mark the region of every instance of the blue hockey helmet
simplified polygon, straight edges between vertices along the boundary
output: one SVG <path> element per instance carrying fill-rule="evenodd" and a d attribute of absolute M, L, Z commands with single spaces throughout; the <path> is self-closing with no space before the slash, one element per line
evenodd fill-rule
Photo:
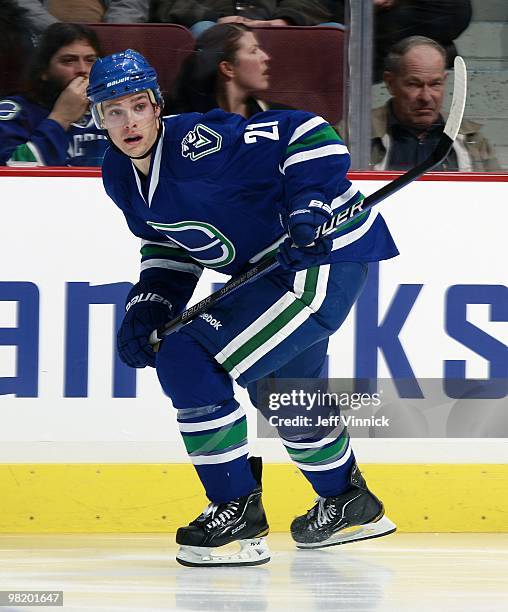
<path fill-rule="evenodd" d="M 103 128 L 103 115 L 101 106 L 102 102 L 138 92 L 147 91 L 153 104 L 163 106 L 163 100 L 157 80 L 157 74 L 155 70 L 139 52 L 131 49 L 97 59 L 93 65 L 89 77 L 89 85 L 87 89 L 87 95 L 91 103 L 92 116 L 97 127 Z"/>

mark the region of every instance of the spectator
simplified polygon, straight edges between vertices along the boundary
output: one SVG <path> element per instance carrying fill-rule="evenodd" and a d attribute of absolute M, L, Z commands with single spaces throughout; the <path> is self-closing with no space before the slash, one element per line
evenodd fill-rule
<path fill-rule="evenodd" d="M 192 112 L 206 112 L 214 108 L 219 107 L 226 111 L 236 113 L 248 118 L 258 112 L 270 109 L 286 109 L 290 107 L 274 103 L 268 103 L 254 97 L 254 92 L 266 90 L 269 85 L 269 56 L 261 49 L 253 32 L 245 25 L 234 23 L 216 24 L 202 34 L 196 42 L 195 52 L 184 63 L 175 83 L 174 92 L 168 104 L 167 110 L 171 113 Z"/>
<path fill-rule="evenodd" d="M 446 53 L 438 43 L 425 37 L 416 36 L 405 39 L 394 46 L 387 56 L 384 80 L 392 97 L 385 105 L 372 111 L 372 138 L 371 163 L 375 170 L 408 170 L 427 158 L 435 147 L 442 133 L 445 123 L 441 112 L 447 74 L 445 69 Z M 480 131 L 480 125 L 464 118 L 452 151 L 438 170 L 457 171 L 499 171 L 500 167 L 492 147 Z"/>
<path fill-rule="evenodd" d="M 300 26 L 331 25 L 342 28 L 342 24 L 333 23 L 336 3 L 334 0 L 251 0 L 247 2 L 239 2 L 227 0 L 152 0 L 152 21 L 184 25 L 197 37 L 216 23 L 239 23 L 250 26 L 279 26 L 296 25 Z"/>
<path fill-rule="evenodd" d="M 27 60 L 33 54 L 33 45 L 26 17 L 26 11 L 20 8 L 16 0 L 3 0 L 0 15 L 0 97 L 11 94 L 18 90 L 21 85 L 20 75 L 22 75 Z"/>
<path fill-rule="evenodd" d="M 48 26 L 58 22 L 87 23 L 103 22 L 114 23 L 135 23 L 148 21 L 150 0 L 17 0 L 17 3 L 28 11 L 28 19 L 35 34 L 41 34 Z"/>
<path fill-rule="evenodd" d="M 400 40 L 416 35 L 425 36 L 437 41 L 443 46 L 446 52 L 446 66 L 451 67 L 457 52 L 453 41 L 467 28 L 471 20 L 472 14 L 471 0 L 373 0 L 375 7 L 375 14 L 374 18 L 375 32 L 374 82 L 378 82 L 382 80 L 384 60 L 390 48 Z"/>
<path fill-rule="evenodd" d="M 437 41 L 445 48 L 447 56 L 447 67 L 452 67 L 454 58 L 457 54 L 453 41 L 465 30 L 471 21 L 472 13 L 471 0 L 372 0 L 374 11 L 374 82 L 381 82 L 383 75 L 384 60 L 390 48 L 396 43 L 402 39 L 417 35 L 425 36 Z M 345 23 L 345 12 L 346 0 L 337 0 L 332 3 L 335 9 L 331 19 Z"/>
<path fill-rule="evenodd" d="M 86 91 L 89 73 L 92 65 L 101 52 L 96 34 L 89 27 L 78 24 L 57 23 L 49 27 L 42 37 L 31 64 L 24 93 L 0 100 L 0 165 L 23 163 L 57 166 L 69 165 L 78 166 L 100 165 L 108 142 L 104 132 L 96 128 L 89 113 Z"/>

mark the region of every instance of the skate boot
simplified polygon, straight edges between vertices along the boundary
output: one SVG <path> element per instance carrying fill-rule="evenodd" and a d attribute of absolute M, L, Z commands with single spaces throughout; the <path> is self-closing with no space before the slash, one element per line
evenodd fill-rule
<path fill-rule="evenodd" d="M 324 498 L 319 497 L 315 506 L 304 515 L 295 518 L 291 525 L 291 534 L 298 548 L 319 548 L 367 539 L 383 536 L 396 531 L 396 525 L 385 516 L 382 502 L 369 491 L 356 463 L 352 469 L 350 477 L 351 488 L 347 491 L 336 496 Z"/>
<path fill-rule="evenodd" d="M 186 566 L 232 566 L 243 565 L 248 566 L 264 564 L 270 560 L 270 552 L 263 536 L 268 534 L 269 528 L 261 499 L 261 481 L 262 463 L 261 458 L 251 456 L 249 460 L 254 477 L 258 485 L 250 494 L 222 504 L 209 504 L 202 514 L 187 526 L 179 528 L 176 535 L 176 542 L 181 546 L 175 560 Z M 234 544 L 233 549 L 228 545 Z"/>

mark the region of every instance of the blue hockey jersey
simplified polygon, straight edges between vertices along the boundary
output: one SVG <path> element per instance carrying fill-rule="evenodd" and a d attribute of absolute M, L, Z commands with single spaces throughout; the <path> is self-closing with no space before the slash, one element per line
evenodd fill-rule
<path fill-rule="evenodd" d="M 18 162 L 31 162 L 35 165 L 52 166 L 100 166 L 108 143 L 104 130 L 96 129 L 90 114 L 86 114 L 79 122 L 72 124 L 66 132 L 59 123 L 48 118 L 50 111 L 46 108 L 28 100 L 22 96 L 14 96 L 0 101 L 0 165 L 14 165 Z"/>
<path fill-rule="evenodd" d="M 141 278 L 163 280 L 181 297 L 178 307 L 184 307 L 204 267 L 235 275 L 274 251 L 285 238 L 284 221 L 289 213 L 315 200 L 329 204 L 337 212 L 363 197 L 345 176 L 351 160 L 346 147 L 333 128 L 323 118 L 301 111 L 266 111 L 248 119 L 216 109 L 204 114 L 191 113 L 164 118 L 162 134 L 153 153 L 148 177 L 142 177 L 127 157 L 112 149 L 107 150 L 103 166 L 103 180 L 106 192 L 122 211 L 132 232 L 142 239 Z M 382 216 L 374 209 L 353 220 L 334 234 L 333 248 L 329 261 L 377 261 L 398 255 L 397 249 Z"/>

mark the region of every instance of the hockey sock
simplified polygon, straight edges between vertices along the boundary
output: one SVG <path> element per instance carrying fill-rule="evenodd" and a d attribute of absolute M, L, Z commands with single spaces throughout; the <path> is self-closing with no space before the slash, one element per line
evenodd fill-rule
<path fill-rule="evenodd" d="M 350 473 L 355 461 L 354 455 L 351 447 L 348 433 L 345 428 L 337 438 L 326 438 L 319 440 L 312 439 L 295 442 L 281 439 L 291 459 L 311 484 L 318 495 L 322 497 L 332 497 L 350 489 Z"/>
<path fill-rule="evenodd" d="M 196 408 L 178 410 L 177 418 L 180 430 L 186 449 L 211 502 L 216 503 L 224 503 L 248 494 L 257 486 L 248 461 L 247 423 L 245 413 L 236 400 L 230 399 L 221 404 Z"/>

